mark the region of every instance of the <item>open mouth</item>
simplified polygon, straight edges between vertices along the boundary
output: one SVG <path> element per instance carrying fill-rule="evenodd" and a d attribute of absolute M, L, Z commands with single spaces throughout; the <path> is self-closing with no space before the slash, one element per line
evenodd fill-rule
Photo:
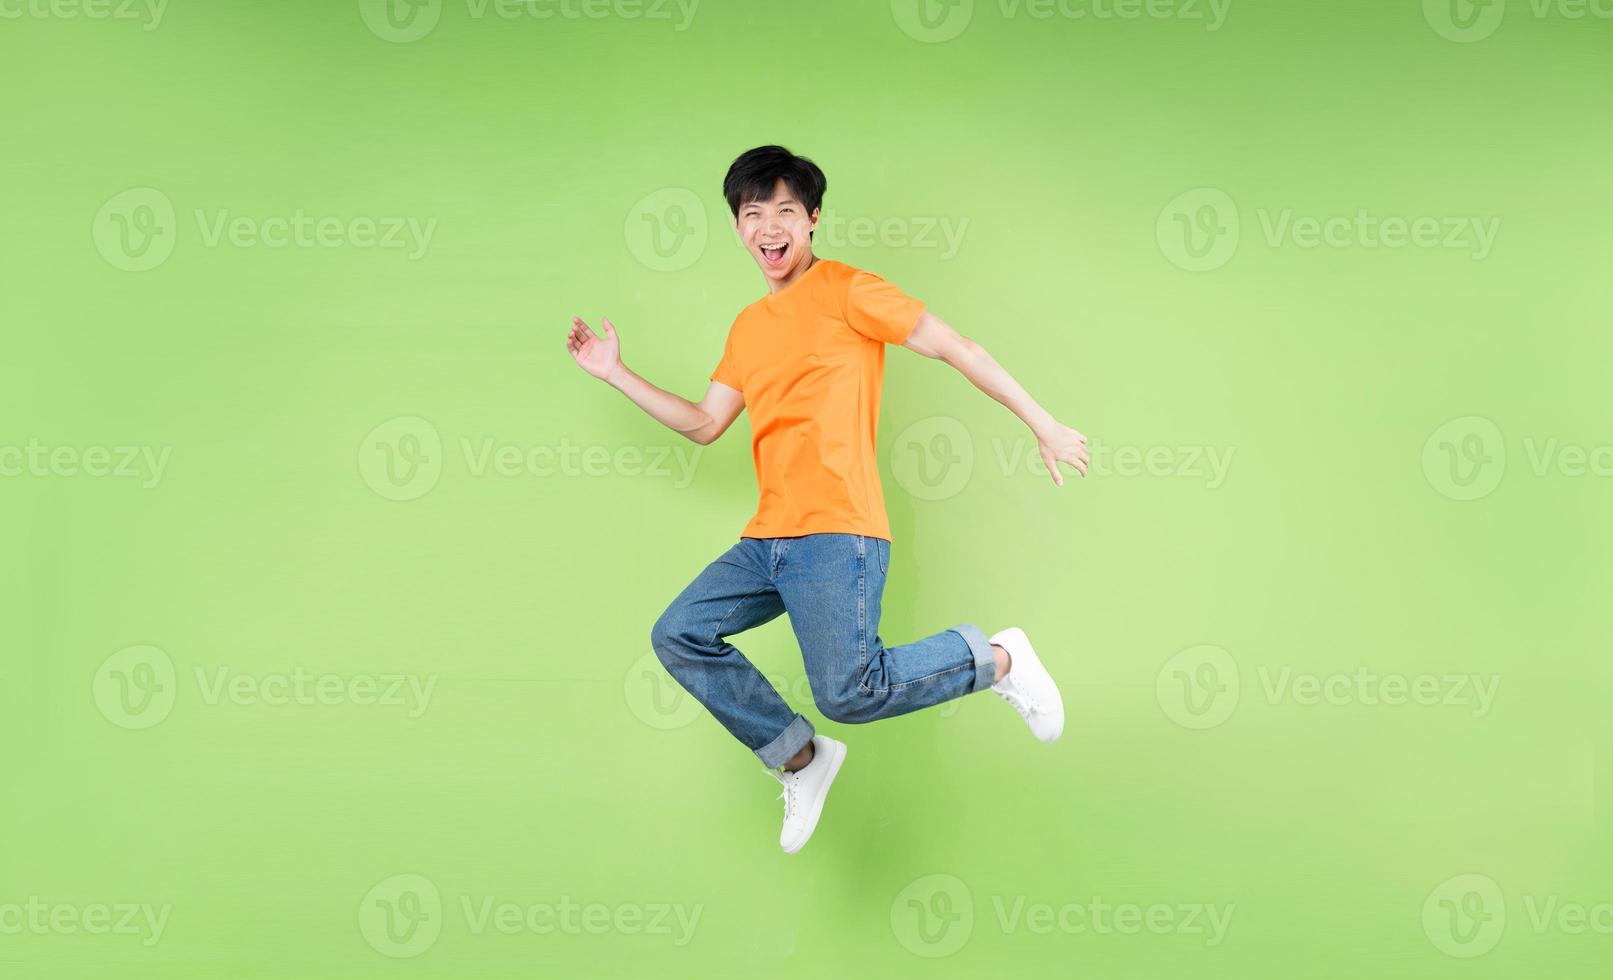
<path fill-rule="evenodd" d="M 788 248 L 788 242 L 775 245 L 761 245 L 761 249 L 764 260 L 772 267 L 778 267 L 783 265 Z"/>

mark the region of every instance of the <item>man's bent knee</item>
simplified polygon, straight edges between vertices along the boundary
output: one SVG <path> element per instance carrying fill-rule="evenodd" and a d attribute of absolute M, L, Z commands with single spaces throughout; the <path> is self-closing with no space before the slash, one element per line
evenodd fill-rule
<path fill-rule="evenodd" d="M 828 720 L 844 724 L 862 724 L 874 720 L 876 704 L 870 697 L 855 689 L 848 691 L 841 691 L 814 698 L 820 713 Z"/>
<path fill-rule="evenodd" d="M 670 610 L 660 616 L 652 628 L 651 639 L 652 648 L 663 665 L 669 665 L 677 659 L 681 652 L 680 630 Z"/>

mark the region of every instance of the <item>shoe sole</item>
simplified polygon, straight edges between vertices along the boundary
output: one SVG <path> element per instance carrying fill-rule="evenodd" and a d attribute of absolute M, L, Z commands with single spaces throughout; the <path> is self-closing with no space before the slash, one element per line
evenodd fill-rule
<path fill-rule="evenodd" d="M 847 753 L 844 743 L 835 743 L 833 747 L 833 755 L 829 760 L 830 768 L 824 782 L 822 791 L 817 797 L 807 819 L 806 832 L 802 840 L 792 848 L 784 848 L 786 854 L 797 853 L 810 839 L 820 818 L 823 805 Z"/>
<path fill-rule="evenodd" d="M 997 643 L 1008 647 L 1011 658 L 1017 652 L 1022 652 L 1030 662 L 1048 676 L 1054 695 L 1058 700 L 1058 726 L 1049 738 L 1043 739 L 1031 733 L 1045 744 L 1051 744 L 1061 737 L 1064 724 L 1064 707 L 1058 685 L 1035 652 L 1033 647 L 1024 631 L 1016 626 L 1005 629 L 994 635 L 988 642 Z M 1001 643 L 1004 637 L 1011 639 L 1009 644 Z"/>

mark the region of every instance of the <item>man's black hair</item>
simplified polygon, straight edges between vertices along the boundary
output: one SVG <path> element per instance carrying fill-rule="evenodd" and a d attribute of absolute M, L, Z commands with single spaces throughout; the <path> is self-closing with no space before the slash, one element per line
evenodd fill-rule
<path fill-rule="evenodd" d="M 735 219 L 743 205 L 755 201 L 771 201 L 777 180 L 782 177 L 795 197 L 805 208 L 809 219 L 812 212 L 819 209 L 826 187 L 826 177 L 820 168 L 808 158 L 796 155 L 779 145 L 765 145 L 748 150 L 733 161 L 724 179 L 723 192 Z"/>

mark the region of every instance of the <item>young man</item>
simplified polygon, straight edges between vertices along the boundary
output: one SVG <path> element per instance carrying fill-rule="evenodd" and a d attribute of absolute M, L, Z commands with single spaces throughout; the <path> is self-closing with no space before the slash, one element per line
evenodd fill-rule
<path fill-rule="evenodd" d="M 615 387 L 657 420 L 703 446 L 719 438 L 743 409 L 750 410 L 760 505 L 735 544 L 705 568 L 660 616 L 651 633 L 652 647 L 673 677 L 762 762 L 781 784 L 786 813 L 779 843 L 788 854 L 798 851 L 815 829 L 827 793 L 847 753 L 844 743 L 816 733 L 727 638 L 789 613 L 817 708 L 832 721 L 855 724 L 893 717 L 990 687 L 1021 714 L 1037 739 L 1051 744 L 1063 731 L 1061 694 L 1021 628 L 1010 627 L 988 637 L 968 622 L 901 646 L 886 646 L 877 631 L 891 545 L 875 449 L 885 343 L 946 362 L 1029 425 L 1055 484 L 1063 486 L 1058 461 L 1087 472 L 1086 438 L 1045 412 L 985 349 L 876 274 L 814 255 L 811 242 L 827 181 L 817 165 L 778 146 L 762 146 L 735 159 L 722 185 L 738 234 L 761 270 L 769 293 L 738 314 L 703 399 L 697 404 L 654 386 L 621 363 L 617 333 L 606 318 L 603 338 L 575 316 L 566 345 L 579 366 Z"/>

